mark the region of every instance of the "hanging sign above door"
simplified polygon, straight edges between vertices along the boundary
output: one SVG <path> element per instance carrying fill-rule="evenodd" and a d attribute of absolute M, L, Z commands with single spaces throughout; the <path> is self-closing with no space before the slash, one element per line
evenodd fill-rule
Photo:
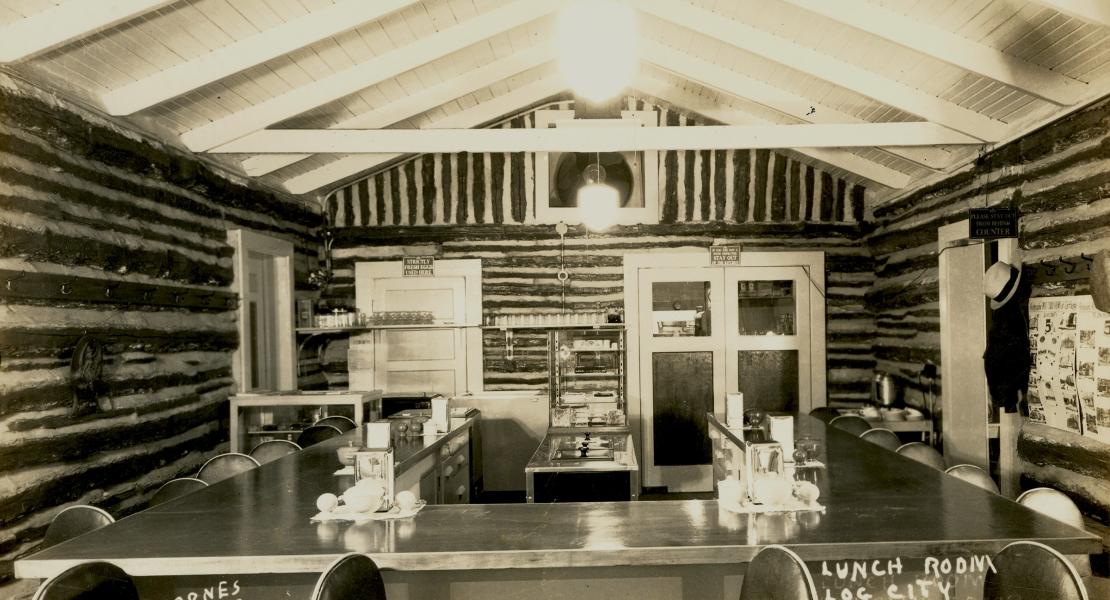
<path fill-rule="evenodd" d="M 731 246 L 710 246 L 709 248 L 711 265 L 732 265 L 736 266 L 740 265 L 741 246 L 736 245 Z"/>
<path fill-rule="evenodd" d="M 1005 207 L 990 207 L 988 208 L 971 208 L 969 215 L 969 237 L 973 239 L 983 239 L 1018 238 L 1018 228 L 1019 214 L 1017 208 Z"/>
<path fill-rule="evenodd" d="M 407 256 L 403 258 L 403 277 L 434 277 L 434 257 L 428 256 Z"/>

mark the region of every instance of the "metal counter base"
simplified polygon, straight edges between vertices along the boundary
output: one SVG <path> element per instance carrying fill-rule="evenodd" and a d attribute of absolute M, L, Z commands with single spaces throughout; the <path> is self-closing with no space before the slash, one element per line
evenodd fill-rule
<path fill-rule="evenodd" d="M 631 434 L 625 431 L 593 433 L 579 432 L 549 432 L 532 456 L 526 468 L 526 499 L 528 503 L 541 502 L 566 502 L 638 500 L 640 491 L 640 475 Z"/>

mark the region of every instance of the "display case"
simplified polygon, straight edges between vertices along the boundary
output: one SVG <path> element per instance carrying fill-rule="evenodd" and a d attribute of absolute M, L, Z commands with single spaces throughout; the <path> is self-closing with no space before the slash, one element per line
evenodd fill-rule
<path fill-rule="evenodd" d="M 544 502 L 636 501 L 640 492 L 639 467 L 631 434 L 627 432 L 611 433 L 587 431 L 576 433 L 548 433 L 525 468 L 526 482 L 526 499 L 527 503 Z"/>
<path fill-rule="evenodd" d="M 576 328 L 559 328 L 549 330 L 549 425 L 552 430 L 605 430 L 622 431 L 627 429 L 627 406 L 625 392 L 625 331 L 622 324 Z"/>
<path fill-rule="evenodd" d="M 291 392 L 241 393 L 230 397 L 230 448 L 232 452 L 246 453 L 259 443 L 273 439 L 295 440 L 302 430 L 324 417 L 341 415 L 352 419 L 358 424 L 381 419 L 381 391 L 298 391 Z"/>

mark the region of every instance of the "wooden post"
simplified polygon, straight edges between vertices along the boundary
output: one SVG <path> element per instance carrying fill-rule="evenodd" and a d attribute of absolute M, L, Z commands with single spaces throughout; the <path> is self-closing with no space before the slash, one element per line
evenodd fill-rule
<path fill-rule="evenodd" d="M 1020 436 L 1023 419 L 1019 413 L 1007 413 L 999 409 L 999 482 L 1002 495 L 1013 500 L 1020 494 L 1020 477 L 1021 473 L 1020 462 L 1017 451 L 1017 444 Z"/>

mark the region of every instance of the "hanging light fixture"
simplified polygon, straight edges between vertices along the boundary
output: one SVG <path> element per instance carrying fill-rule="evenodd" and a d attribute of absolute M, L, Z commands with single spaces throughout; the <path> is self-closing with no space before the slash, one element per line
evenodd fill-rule
<path fill-rule="evenodd" d="M 615 224 L 620 203 L 619 191 L 612 186 L 605 183 L 605 170 L 600 164 L 600 154 L 598 153 L 594 164 L 587 167 L 582 174 L 587 184 L 579 188 L 577 195 L 577 206 L 583 222 L 589 230 L 598 231 L 604 230 Z"/>
<path fill-rule="evenodd" d="M 602 102 L 615 96 L 632 81 L 637 65 L 635 12 L 627 5 L 609 0 L 586 0 L 569 6 L 560 12 L 557 27 L 557 53 L 560 69 L 570 86 L 577 94 L 593 102 Z"/>

